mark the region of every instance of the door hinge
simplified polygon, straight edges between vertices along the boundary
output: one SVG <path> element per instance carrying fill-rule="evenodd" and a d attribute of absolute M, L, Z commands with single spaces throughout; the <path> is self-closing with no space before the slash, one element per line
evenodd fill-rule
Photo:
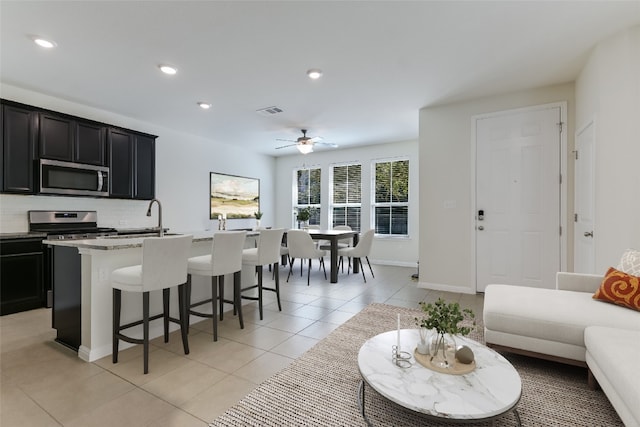
<path fill-rule="evenodd" d="M 560 121 L 560 122 L 556 124 L 559 126 L 559 133 L 562 133 L 563 132 L 563 128 L 564 122 Z"/>
<path fill-rule="evenodd" d="M 562 226 L 560 226 L 559 229 L 559 235 L 562 236 Z"/>
<path fill-rule="evenodd" d="M 563 180 L 562 174 L 560 174 L 559 177 L 559 183 L 562 184 Z"/>
<path fill-rule="evenodd" d="M 576 213 L 574 213 L 574 222 L 578 222 L 578 214 Z"/>
<path fill-rule="evenodd" d="M 579 151 L 575 150 L 573 152 L 575 156 L 575 160 L 578 160 L 579 156 L 578 152 Z"/>

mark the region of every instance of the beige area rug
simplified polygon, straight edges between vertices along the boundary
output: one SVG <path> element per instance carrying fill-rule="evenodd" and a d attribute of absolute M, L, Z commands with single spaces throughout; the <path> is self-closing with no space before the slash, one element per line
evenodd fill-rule
<path fill-rule="evenodd" d="M 357 364 L 357 354 L 362 344 L 368 339 L 380 333 L 395 329 L 397 324 L 397 313 L 401 315 L 403 329 L 414 327 L 413 318 L 420 315 L 420 311 L 381 304 L 371 304 L 321 341 L 285 369 L 264 382 L 237 404 L 209 425 L 218 426 L 365 426 L 358 407 L 357 393 L 360 376 Z M 517 407 L 523 426 L 624 426 L 602 391 L 588 390 L 586 369 L 568 366 L 510 354 L 504 354 L 520 374 L 523 386 L 522 397 Z M 367 386 L 366 414 L 373 426 L 451 426 L 451 423 L 439 423 L 411 412 L 387 400 Z M 490 422 L 474 424 L 480 426 L 513 426 L 517 423 L 513 413 L 507 413 L 492 424 Z M 484 343 L 482 328 L 470 335 L 475 340 Z"/>

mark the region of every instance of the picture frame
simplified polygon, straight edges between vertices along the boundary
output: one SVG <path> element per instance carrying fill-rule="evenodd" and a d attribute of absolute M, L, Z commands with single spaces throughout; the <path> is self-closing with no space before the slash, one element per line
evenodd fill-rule
<path fill-rule="evenodd" d="M 260 180 L 257 178 L 253 178 L 220 173 L 216 172 L 210 172 L 209 182 L 210 186 L 209 194 L 210 200 L 209 206 L 210 212 L 210 219 L 241 219 L 254 218 L 256 212 L 260 212 Z"/>

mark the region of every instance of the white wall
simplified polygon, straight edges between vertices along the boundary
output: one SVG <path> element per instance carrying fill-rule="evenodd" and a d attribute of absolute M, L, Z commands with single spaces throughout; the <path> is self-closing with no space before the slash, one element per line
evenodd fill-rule
<path fill-rule="evenodd" d="M 371 165 L 373 160 L 402 157 L 408 157 L 410 166 L 409 187 L 409 238 L 391 237 L 392 238 L 376 237 L 373 244 L 370 260 L 376 263 L 394 265 L 415 266 L 418 259 L 419 218 L 418 201 L 420 188 L 419 179 L 418 141 L 408 141 L 388 144 L 384 144 L 348 149 L 317 151 L 307 155 L 297 154 L 277 158 L 275 180 L 277 188 L 275 225 L 279 227 L 292 227 L 293 198 L 294 184 L 292 170 L 303 167 L 320 167 L 322 171 L 321 195 L 322 211 L 321 228 L 329 228 L 328 218 L 330 171 L 333 164 L 356 162 L 362 163 L 362 229 L 372 228 L 370 207 L 372 202 L 372 182 Z M 266 225 L 274 224 L 273 219 L 265 216 L 262 222 Z"/>
<path fill-rule="evenodd" d="M 576 111 L 577 129 L 595 119 L 596 142 L 595 169 L 595 269 L 604 273 L 608 267 L 617 265 L 621 254 L 627 248 L 640 248 L 640 26 L 636 26 L 598 44 L 592 53 L 576 81 Z"/>
<path fill-rule="evenodd" d="M 475 261 L 471 258 L 473 237 L 470 223 L 474 216 L 472 209 L 472 167 L 474 160 L 471 153 L 472 117 L 476 115 L 530 106 L 566 101 L 568 106 L 567 150 L 574 150 L 574 85 L 569 83 L 441 106 L 423 108 L 420 112 L 420 211 L 420 224 L 419 249 L 420 271 L 419 286 L 424 287 L 458 292 L 475 293 Z M 572 195 L 573 185 L 573 165 L 569 163 L 567 192 Z M 566 201 L 568 214 L 573 212 L 573 196 Z M 568 241 L 572 241 L 572 230 L 567 230 L 569 234 Z M 571 246 L 567 249 L 572 252 Z"/>
<path fill-rule="evenodd" d="M 110 112 L 52 97 L 6 84 L 0 84 L 0 94 L 2 98 L 156 135 L 156 196 L 163 204 L 163 225 L 175 231 L 193 231 L 217 228 L 217 221 L 209 220 L 208 200 L 209 188 L 209 172 L 218 172 L 251 177 L 260 179 L 261 197 L 261 208 L 266 218 L 274 216 L 274 175 L 275 161 L 273 157 L 252 153 L 237 147 L 169 129 Z M 72 197 L 0 195 L 0 232 L 19 232 L 28 230 L 26 211 L 34 209 L 98 210 L 99 226 L 109 226 L 125 228 L 156 226 L 157 211 L 155 206 L 151 218 L 145 217 L 148 201 L 118 200 Z M 227 228 L 244 228 L 254 226 L 254 220 L 230 220 Z"/>

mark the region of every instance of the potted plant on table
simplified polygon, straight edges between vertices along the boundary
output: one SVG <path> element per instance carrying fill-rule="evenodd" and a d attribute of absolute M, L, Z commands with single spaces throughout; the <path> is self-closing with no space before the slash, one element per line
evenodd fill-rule
<path fill-rule="evenodd" d="M 302 208 L 298 210 L 297 214 L 297 218 L 299 225 L 300 229 L 304 228 L 308 226 L 308 222 L 310 218 L 310 209 L 308 208 Z"/>
<path fill-rule="evenodd" d="M 456 348 L 455 335 L 467 336 L 475 326 L 475 314 L 469 308 L 461 309 L 459 303 L 447 303 L 441 297 L 434 303 L 419 302 L 422 311 L 428 316 L 424 318 L 415 318 L 416 325 L 425 330 L 431 329 L 436 331 L 436 335 L 433 337 L 429 347 L 431 364 L 443 368 L 448 368 L 454 365 Z M 472 326 L 462 326 L 461 323 L 466 320 L 473 320 Z"/>
<path fill-rule="evenodd" d="M 263 212 L 259 211 L 253 212 L 256 219 L 256 229 L 258 229 L 260 227 L 261 223 L 261 219 L 263 215 Z"/>

